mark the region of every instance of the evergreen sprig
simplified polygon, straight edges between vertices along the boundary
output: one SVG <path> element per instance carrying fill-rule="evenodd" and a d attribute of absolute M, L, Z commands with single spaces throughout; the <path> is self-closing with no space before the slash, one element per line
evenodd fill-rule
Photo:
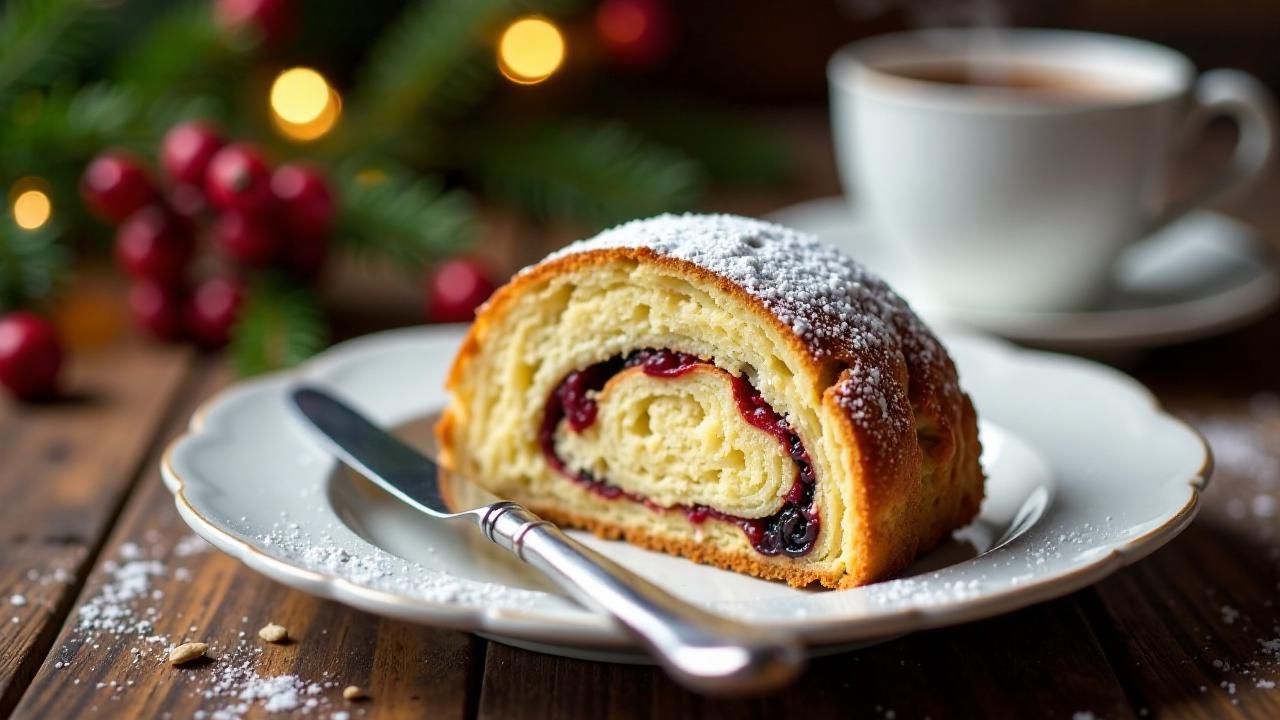
<path fill-rule="evenodd" d="M 26 230 L 18 227 L 7 217 L 0 221 L 0 313 L 11 311 L 45 298 L 62 280 L 67 269 L 69 257 L 66 248 L 57 242 L 57 229 L 51 225 L 46 225 L 36 230 Z"/>
<path fill-rule="evenodd" d="M 441 180 L 415 175 L 401 168 L 373 165 L 357 171 L 350 168 L 339 171 L 342 205 L 337 239 L 358 254 L 383 256 L 411 271 L 419 271 L 428 263 L 454 254 L 469 242 L 475 227 L 475 215 L 471 197 L 458 190 L 444 190 Z"/>
<path fill-rule="evenodd" d="M 528 126 L 492 126 L 466 144 L 467 152 L 486 194 L 527 210 L 540 219 L 568 218 L 594 227 L 691 206 L 701 183 L 698 167 L 681 153 L 651 143 L 617 123 L 593 124 L 579 121 L 537 124 Z"/>
<path fill-rule="evenodd" d="M 311 290 L 280 277 L 264 277 L 255 282 L 234 326 L 229 351 L 234 367 L 241 376 L 249 376 L 296 365 L 325 347 L 328 342 L 328 329 L 321 311 Z"/>
<path fill-rule="evenodd" d="M 228 42 L 222 29 L 212 20 L 210 8 L 204 3 L 178 5 L 158 19 L 148 24 L 139 37 L 128 45 L 113 64 L 111 76 L 119 83 L 131 89 L 136 96 L 148 102 L 165 99 L 183 93 L 225 98 L 238 86 L 238 79 L 243 77 L 251 55 L 244 48 Z"/>
<path fill-rule="evenodd" d="M 133 120 L 141 111 L 129 93 L 115 86 L 95 84 L 76 89 L 63 85 L 55 85 L 47 93 L 25 97 L 7 123 L 0 124 L 0 157 L 6 167 L 30 165 L 33 171 L 40 165 L 68 157 L 80 158 L 98 151 L 105 143 L 122 143 L 122 136 L 130 132 Z"/>
<path fill-rule="evenodd" d="M 767 129 L 741 115 L 710 107 L 685 104 L 647 104 L 643 107 L 624 106 L 629 125 L 652 140 L 677 149 L 695 161 L 706 174 L 709 181 L 717 185 L 739 187 L 767 187 L 782 182 L 791 169 L 788 160 L 791 155 L 781 134 Z"/>
<path fill-rule="evenodd" d="M 108 35 L 97 31 L 106 17 L 105 4 L 99 0 L 9 0 L 0 11 L 0 105 L 12 98 L 19 89 L 53 81 L 76 67 L 77 62 L 106 40 Z"/>
<path fill-rule="evenodd" d="M 486 34 L 507 9 L 508 0 L 419 0 L 405 10 L 374 46 L 358 79 L 352 105 L 352 115 L 360 117 L 361 126 L 393 137 L 425 112 L 455 114 L 479 98 L 485 88 L 487 75 L 476 68 L 477 54 Z M 377 138 L 361 136 L 355 142 L 367 142 Z"/>
<path fill-rule="evenodd" d="M 33 173 L 67 162 L 75 162 L 77 174 L 81 164 L 94 154 L 109 146 L 126 146 L 142 151 L 150 151 L 167 128 L 179 120 L 208 116 L 216 111 L 216 103 L 208 98 L 197 96 L 175 96 L 144 103 L 132 90 L 114 84 L 98 83 L 74 89 L 66 85 L 55 85 L 46 93 L 25 98 L 6 121 L 0 121 L 0 166 L 10 171 Z"/>
<path fill-rule="evenodd" d="M 473 108 L 491 87 L 497 76 L 492 49 L 502 22 L 521 13 L 563 14 L 580 5 L 582 0 L 417 0 L 396 19 L 371 50 L 366 64 L 358 75 L 351 116 L 360 118 L 356 125 L 367 132 L 349 134 L 349 141 L 362 146 L 403 135 L 412 124 L 426 118 L 454 118 Z"/>

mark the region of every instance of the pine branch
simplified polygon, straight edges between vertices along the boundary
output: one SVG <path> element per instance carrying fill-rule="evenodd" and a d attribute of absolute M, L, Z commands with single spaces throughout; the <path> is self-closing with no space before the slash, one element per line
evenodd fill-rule
<path fill-rule="evenodd" d="M 234 366 L 242 377 L 297 365 L 325 347 L 328 342 L 328 331 L 321 311 L 311 290 L 278 278 L 261 278 L 252 288 L 233 331 L 229 352 Z"/>
<path fill-rule="evenodd" d="M 677 149 L 686 154 L 698 164 L 706 174 L 709 181 L 719 186 L 764 187 L 776 185 L 784 181 L 790 169 L 788 160 L 790 155 L 780 134 L 725 110 L 676 104 L 647 103 L 642 107 L 629 108 L 625 112 L 629 125 L 653 140 Z"/>
<path fill-rule="evenodd" d="M 56 242 L 57 230 L 49 224 L 35 231 L 20 229 L 10 219 L 6 218 L 0 222 L 0 313 L 7 312 L 44 299 L 57 287 L 66 274 L 69 258 L 66 248 Z"/>
<path fill-rule="evenodd" d="M 491 42 L 504 21 L 524 12 L 565 13 L 580 5 L 582 0 L 418 0 L 396 19 L 371 51 L 365 67 L 359 73 L 348 122 L 355 130 L 348 136 L 350 146 L 367 146 L 384 138 L 397 137 L 424 116 L 457 117 L 473 107 L 491 87 L 497 75 Z"/>
<path fill-rule="evenodd" d="M 464 157 L 489 195 L 522 208 L 542 219 L 572 219 L 595 227 L 690 206 L 697 197 L 701 181 L 696 166 L 680 153 L 649 143 L 617 124 L 594 125 L 577 122 L 514 127 L 493 127 L 469 141 Z"/>
<path fill-rule="evenodd" d="M 113 65 L 112 76 L 148 101 L 168 97 L 177 92 L 222 97 L 238 85 L 248 63 L 249 53 L 224 41 L 224 34 L 214 22 L 207 3 L 181 4 L 147 26 L 136 40 L 129 44 Z"/>
<path fill-rule="evenodd" d="M 119 142 L 140 110 L 132 96 L 118 88 L 105 85 L 90 85 L 75 91 L 65 85 L 57 85 L 42 96 L 34 95 L 26 101 L 8 124 L 0 127 L 0 154 L 6 167 L 47 164 L 61 157 L 81 157 L 98 149 L 106 142 Z"/>
<path fill-rule="evenodd" d="M 105 17 L 104 8 L 106 4 L 98 0 L 8 0 L 0 16 L 0 102 L 12 97 L 21 86 L 31 86 L 50 81 L 73 68 L 76 62 L 95 48 L 95 41 L 103 40 L 103 34 L 95 32 Z"/>
<path fill-rule="evenodd" d="M 432 261 L 454 254 L 471 239 L 476 222 L 470 197 L 459 191 L 444 191 L 439 180 L 415 176 L 403 169 L 366 169 L 358 172 L 349 169 L 339 171 L 342 205 L 338 237 L 348 248 L 365 255 L 381 255 L 411 270 L 419 270 Z"/>
<path fill-rule="evenodd" d="M 32 158 L 44 166 L 69 158 L 78 163 L 109 145 L 120 145 L 150 151 L 169 125 L 182 119 L 207 116 L 216 112 L 216 103 L 205 97 L 170 96 L 151 102 L 142 102 L 135 92 L 117 85 L 98 83 L 73 90 L 63 85 L 55 86 L 45 94 L 24 102 L 8 123 L 0 123 L 0 161 L 7 169 L 22 164 L 23 158 Z"/>
<path fill-rule="evenodd" d="M 485 75 L 472 66 L 477 62 L 475 52 L 488 31 L 505 12 L 507 0 L 416 0 L 391 26 L 370 52 L 370 58 L 360 74 L 352 104 L 352 116 L 360 118 L 368 133 L 394 134 L 425 111 L 439 112 L 451 108 L 458 110 L 478 97 L 484 91 Z"/>

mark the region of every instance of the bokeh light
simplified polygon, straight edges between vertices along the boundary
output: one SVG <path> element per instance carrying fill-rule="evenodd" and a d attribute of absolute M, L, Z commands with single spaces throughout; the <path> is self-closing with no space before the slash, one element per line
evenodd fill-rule
<path fill-rule="evenodd" d="M 336 125 L 341 113 L 341 98 L 326 79 L 314 69 L 303 67 L 294 67 L 281 72 L 273 82 L 270 93 L 270 104 L 273 121 L 276 127 L 286 138 L 297 141 L 311 141 L 324 136 Z"/>
<path fill-rule="evenodd" d="M 502 34 L 498 46 L 498 65 L 501 72 L 511 81 L 521 84 L 534 84 L 544 81 L 558 69 L 564 60 L 566 48 L 563 34 L 554 24 L 544 18 L 533 16 L 517 20 L 507 27 Z"/>
<path fill-rule="evenodd" d="M 284 121 L 295 124 L 303 124 L 313 121 L 323 113 L 329 101 L 329 85 L 322 75 L 310 68 L 302 67 L 295 67 L 282 72 L 274 81 L 271 90 L 271 105 L 274 112 Z"/>
<path fill-rule="evenodd" d="M 53 209 L 47 182 L 40 178 L 28 177 L 18 180 L 13 186 L 9 194 L 14 222 L 21 228 L 28 230 L 35 230 L 44 226 L 51 218 Z"/>

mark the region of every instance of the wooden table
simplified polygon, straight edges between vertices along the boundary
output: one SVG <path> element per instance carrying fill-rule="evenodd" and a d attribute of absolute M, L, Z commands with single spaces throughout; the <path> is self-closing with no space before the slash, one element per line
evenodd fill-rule
<path fill-rule="evenodd" d="M 229 661 L 221 659 L 178 670 L 162 664 L 145 642 L 81 630 L 85 607 L 101 609 L 104 594 L 121 590 L 121 563 L 133 558 L 160 563 L 136 609 L 152 608 L 155 632 L 236 648 L 244 631 L 250 669 L 260 676 L 291 674 L 317 694 L 300 696 L 294 712 L 308 717 L 435 718 L 603 717 L 1098 717 L 1280 717 L 1280 540 L 1280 363 L 1280 314 L 1222 338 L 1151 352 L 1126 368 L 1154 389 L 1167 407 L 1204 428 L 1219 447 L 1218 466 L 1201 515 L 1183 535 L 1151 557 L 1071 596 L 971 625 L 921 633 L 865 650 L 816 660 L 798 684 L 774 696 L 748 701 L 711 700 L 687 693 L 652 668 L 590 663 L 539 655 L 458 633 L 383 619 L 283 588 L 215 551 L 198 552 L 159 478 L 157 457 L 200 401 L 233 379 L 218 358 L 147 341 L 127 332 L 101 349 L 78 351 L 70 361 L 66 400 L 28 407 L 0 399 L 0 717 L 212 717 L 218 709 L 240 716 L 233 697 L 209 690 Z M 365 278 L 336 280 L 329 291 L 340 331 L 347 335 L 414 321 L 417 299 L 414 290 Z M 788 125 L 804 167 L 786 193 L 714 198 L 711 207 L 758 213 L 792 201 L 836 191 L 823 124 L 812 119 Z M 566 237 L 541 232 L 507 217 L 496 217 L 486 249 L 514 264 L 525 262 Z M 1229 208 L 1280 238 L 1280 213 L 1273 185 Z M 294 640 L 285 646 L 260 643 L 254 633 L 270 620 L 285 625 Z M 340 693 L 348 683 L 366 688 L 371 699 L 348 703 Z M 266 716 L 266 699 L 246 700 L 248 717 Z M 81 288 L 105 287 L 90 277 Z"/>

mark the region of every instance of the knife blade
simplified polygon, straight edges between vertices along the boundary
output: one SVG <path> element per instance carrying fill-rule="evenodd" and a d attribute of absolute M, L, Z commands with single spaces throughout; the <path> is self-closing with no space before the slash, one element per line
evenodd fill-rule
<path fill-rule="evenodd" d="M 690 605 L 589 548 L 520 505 L 504 500 L 453 513 L 446 504 L 440 485 L 440 468 L 430 459 L 391 435 L 346 403 L 316 386 L 298 385 L 287 393 L 297 415 L 331 454 L 397 498 L 435 519 L 470 520 L 491 540 L 548 576 L 588 608 L 608 614 L 638 638 L 657 658 L 670 675 L 688 688 L 713 694 L 746 695 L 772 690 L 795 678 L 806 658 L 798 638 L 780 630 L 736 621 Z"/>

